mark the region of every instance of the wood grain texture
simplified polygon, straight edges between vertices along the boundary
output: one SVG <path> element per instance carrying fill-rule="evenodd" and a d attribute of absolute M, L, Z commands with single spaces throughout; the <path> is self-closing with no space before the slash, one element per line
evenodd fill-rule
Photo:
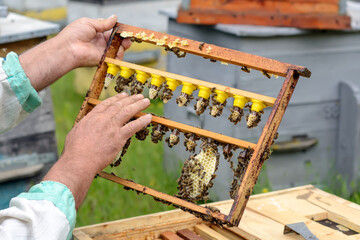
<path fill-rule="evenodd" d="M 202 0 L 190 0 L 190 8 L 200 9 L 205 10 L 225 10 L 235 12 L 252 12 L 271 13 L 294 14 L 307 14 L 311 13 L 322 14 L 338 14 L 339 10 L 339 0 L 311 0 L 313 1 L 295 0 L 286 1 L 280 0 L 266 0 L 258 1 L 244 0 L 222 1 L 216 1 Z"/>
<path fill-rule="evenodd" d="M 170 78 L 181 81 L 182 82 L 186 82 L 191 83 L 197 86 L 203 86 L 223 91 L 231 95 L 238 95 L 246 97 L 250 99 L 255 99 L 263 101 L 268 107 L 272 107 L 274 105 L 276 98 L 270 97 L 255 93 L 246 91 L 217 84 L 184 76 L 155 69 L 143 66 L 122 61 L 114 59 L 106 58 L 105 62 L 111 63 L 116 65 L 138 70 L 143 71 L 148 73 Z"/>
<path fill-rule="evenodd" d="M 152 116 L 152 122 L 155 123 L 163 125 L 171 129 L 175 128 L 184 133 L 194 133 L 199 136 L 203 136 L 204 137 L 213 139 L 219 142 L 220 143 L 226 143 L 231 144 L 237 146 L 241 148 L 249 148 L 254 149 L 256 146 L 256 144 L 239 139 L 234 138 L 230 137 L 217 133 L 206 130 L 177 122 L 168 119 L 155 116 Z M 89 104 L 94 106 L 102 102 L 96 99 L 89 98 L 88 101 Z M 146 114 L 141 112 L 133 116 L 136 118 L 140 117 Z"/>
<path fill-rule="evenodd" d="M 276 13 L 242 12 L 237 12 L 222 10 L 211 10 L 191 9 L 189 10 L 179 9 L 177 20 L 180 23 L 212 25 L 221 23 L 224 24 L 239 24 L 254 25 L 271 26 L 294 27 L 306 29 L 316 29 L 339 30 L 346 30 L 351 29 L 351 19 L 349 16 L 332 14 L 325 14 L 321 15 L 315 14 L 292 14 L 292 15 Z"/>
<path fill-rule="evenodd" d="M 258 177 L 264 161 L 264 152 L 269 149 L 272 144 L 273 140 L 289 102 L 293 92 L 295 88 L 299 77 L 297 73 L 291 70 L 286 78 L 276 101 L 273 109 L 264 127 L 254 152 L 251 158 L 240 186 L 229 216 L 232 223 L 237 226 L 245 209 L 245 207 L 251 194 Z"/>
<path fill-rule="evenodd" d="M 180 237 L 173 232 L 171 231 L 167 231 L 160 234 L 161 239 L 166 240 L 182 240 L 184 239 Z"/>
<path fill-rule="evenodd" d="M 223 62 L 240 66 L 244 66 L 261 71 L 263 70 L 269 73 L 285 77 L 290 70 L 297 70 L 301 76 L 307 77 L 311 77 L 311 73 L 306 67 L 281 62 L 276 60 L 258 56 L 234 50 L 196 41 L 189 39 L 145 29 L 124 24 L 120 24 L 118 32 L 130 32 L 134 34 L 143 33 L 143 35 L 148 37 L 153 35 L 153 39 L 166 39 L 166 43 L 162 46 L 168 46 L 168 44 L 177 41 L 187 41 L 187 45 L 178 44 L 177 48 L 181 51 L 211 59 L 217 60 Z M 150 40 L 143 40 L 146 42 L 156 44 L 156 41 Z"/>
<path fill-rule="evenodd" d="M 177 234 L 181 237 L 186 240 L 204 240 L 203 238 L 198 235 L 197 235 L 193 232 L 188 229 L 183 229 L 178 231 L 177 230 Z"/>
<path fill-rule="evenodd" d="M 83 232 L 79 230 L 78 231 L 74 231 L 73 234 L 74 239 L 77 240 L 94 240 L 88 236 L 88 235 Z"/>
<path fill-rule="evenodd" d="M 198 234 L 205 239 L 210 240 L 230 240 L 230 239 L 212 229 L 206 225 L 204 224 L 198 224 L 200 225 L 196 225 L 195 228 L 196 233 Z"/>
<path fill-rule="evenodd" d="M 237 234 L 234 233 L 230 231 L 225 228 L 220 227 L 216 225 L 210 225 L 211 229 L 215 230 L 217 232 L 223 236 L 230 240 L 244 240 L 246 239 L 242 237 Z"/>

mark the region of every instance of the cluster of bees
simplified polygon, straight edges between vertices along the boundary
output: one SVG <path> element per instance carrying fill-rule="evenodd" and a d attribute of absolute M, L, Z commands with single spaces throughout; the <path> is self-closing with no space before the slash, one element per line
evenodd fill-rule
<path fill-rule="evenodd" d="M 138 94 L 142 93 L 149 79 L 151 78 L 149 86 L 149 98 L 152 99 L 160 98 L 165 104 L 173 97 L 173 93 L 178 86 L 182 85 L 182 89 L 180 94 L 176 99 L 176 103 L 179 107 L 186 106 L 194 99 L 193 92 L 199 90 L 194 109 L 197 115 L 203 114 L 208 107 L 209 109 L 209 114 L 214 117 L 217 117 L 221 115 L 229 97 L 234 99 L 233 105 L 230 109 L 231 113 L 228 118 L 235 125 L 239 123 L 244 115 L 244 108 L 249 108 L 250 110 L 246 117 L 247 127 L 252 128 L 257 126 L 261 120 L 261 115 L 266 105 L 264 102 L 256 99 L 249 99 L 243 96 L 230 94 L 220 90 L 203 86 L 198 86 L 188 82 L 182 82 L 178 80 L 154 74 L 150 74 L 142 71 L 129 68 L 108 63 L 108 70 L 106 75 L 104 88 L 107 88 L 114 79 L 116 83 L 115 91 L 120 93 L 121 92 L 128 88 L 131 94 Z"/>
<path fill-rule="evenodd" d="M 230 195 L 233 199 L 236 194 L 250 160 L 253 150 L 250 148 L 242 150 L 237 159 L 237 164 L 236 168 L 231 158 L 238 147 L 230 144 L 225 144 L 219 143 L 212 139 L 198 136 L 193 133 L 183 133 L 185 138 L 183 143 L 187 152 L 194 153 L 198 144 L 197 141 L 202 141 L 199 154 L 193 154 L 186 160 L 182 169 L 181 175 L 178 179 L 178 191 L 177 196 L 188 201 L 195 202 L 202 200 L 207 201 L 208 199 L 209 190 L 213 185 L 213 181 L 216 176 L 215 172 L 218 170 L 220 156 L 219 151 L 219 146 L 222 146 L 224 158 L 228 161 L 233 172 L 233 180 L 230 191 Z M 146 127 L 145 127 L 136 133 L 135 136 L 138 140 L 143 141 L 150 135 L 152 143 L 157 143 L 163 140 L 166 132 L 171 131 L 170 135 L 164 140 L 170 148 L 178 144 L 179 144 L 181 132 L 175 128 L 171 130 L 167 127 L 157 123 L 153 123 Z M 113 167 L 119 166 L 129 146 L 130 146 L 131 138 L 130 138 L 111 165 Z M 149 129 L 152 126 L 151 133 Z"/>

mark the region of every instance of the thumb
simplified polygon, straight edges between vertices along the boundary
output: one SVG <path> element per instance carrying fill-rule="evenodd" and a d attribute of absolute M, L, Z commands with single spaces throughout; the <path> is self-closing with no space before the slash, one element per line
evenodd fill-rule
<path fill-rule="evenodd" d="M 92 21 L 92 25 L 93 25 L 97 32 L 104 32 L 113 28 L 117 21 L 117 17 L 116 15 L 112 15 L 106 19 L 102 19 L 94 20 Z"/>

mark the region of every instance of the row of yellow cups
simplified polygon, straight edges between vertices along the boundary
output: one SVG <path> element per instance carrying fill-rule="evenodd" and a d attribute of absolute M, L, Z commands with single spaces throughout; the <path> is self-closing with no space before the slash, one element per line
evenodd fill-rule
<path fill-rule="evenodd" d="M 195 90 L 199 89 L 198 96 L 205 99 L 209 99 L 212 90 L 208 87 L 202 86 L 197 86 L 191 83 L 181 81 L 166 77 L 166 78 L 159 75 L 151 74 L 138 70 L 134 70 L 127 67 L 119 67 L 116 65 L 108 63 L 108 68 L 107 73 L 112 74 L 114 77 L 120 70 L 120 75 L 125 78 L 129 78 L 136 73 L 136 79 L 143 84 L 145 84 L 146 80 L 151 77 L 151 85 L 159 87 L 166 81 L 166 87 L 172 91 L 175 91 L 178 86 L 183 85 L 182 92 L 190 96 Z M 234 100 L 233 106 L 243 109 L 246 104 L 251 101 L 252 102 L 251 111 L 261 112 L 266 106 L 265 102 L 255 99 L 250 99 L 246 97 L 238 95 L 233 95 L 220 90 L 215 89 L 214 92 L 216 93 L 215 100 L 221 103 L 224 103 L 226 99 L 232 96 Z"/>

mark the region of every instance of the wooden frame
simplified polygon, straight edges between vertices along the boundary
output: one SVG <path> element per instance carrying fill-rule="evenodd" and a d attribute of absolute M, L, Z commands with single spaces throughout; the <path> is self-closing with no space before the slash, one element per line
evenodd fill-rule
<path fill-rule="evenodd" d="M 162 118 L 153 116 L 152 122 L 162 124 L 170 128 L 177 128 L 184 132 L 192 132 L 199 135 L 211 138 L 223 143 L 227 143 L 238 146 L 242 148 L 252 148 L 254 152 L 251 158 L 231 209 L 230 213 L 226 215 L 222 213 L 212 211 L 206 208 L 187 201 L 152 189 L 122 178 L 104 172 L 100 172 L 99 176 L 139 192 L 150 195 L 164 202 L 173 204 L 175 206 L 202 216 L 206 216 L 220 224 L 238 225 L 246 205 L 259 174 L 263 163 L 266 158 L 266 152 L 269 150 L 297 82 L 300 76 L 310 77 L 311 73 L 307 68 L 285 63 L 270 59 L 233 50 L 170 35 L 118 23 L 115 26 L 107 47 L 101 60 L 77 118 L 76 123 L 90 111 L 94 106 L 100 102 L 98 99 L 104 84 L 104 80 L 107 68 L 107 63 L 111 63 L 151 73 L 213 88 L 214 87 L 232 94 L 237 94 L 244 95 L 250 98 L 255 98 L 263 100 L 267 106 L 272 106 L 273 108 L 257 144 L 250 143 L 242 140 L 229 137 Z M 122 36 L 132 37 L 136 35 L 143 41 L 159 45 L 159 40 L 164 39 L 167 41 L 161 41 L 161 45 L 169 48 L 175 44 L 176 48 L 181 51 L 201 56 L 205 58 L 218 60 L 224 62 L 258 70 L 270 74 L 274 74 L 286 77 L 279 94 L 276 99 L 269 97 L 199 80 L 136 65 L 113 59 L 114 58 L 122 40 Z M 186 41 L 186 44 L 178 44 L 182 41 Z M 143 115 L 140 112 L 137 117 Z"/>

